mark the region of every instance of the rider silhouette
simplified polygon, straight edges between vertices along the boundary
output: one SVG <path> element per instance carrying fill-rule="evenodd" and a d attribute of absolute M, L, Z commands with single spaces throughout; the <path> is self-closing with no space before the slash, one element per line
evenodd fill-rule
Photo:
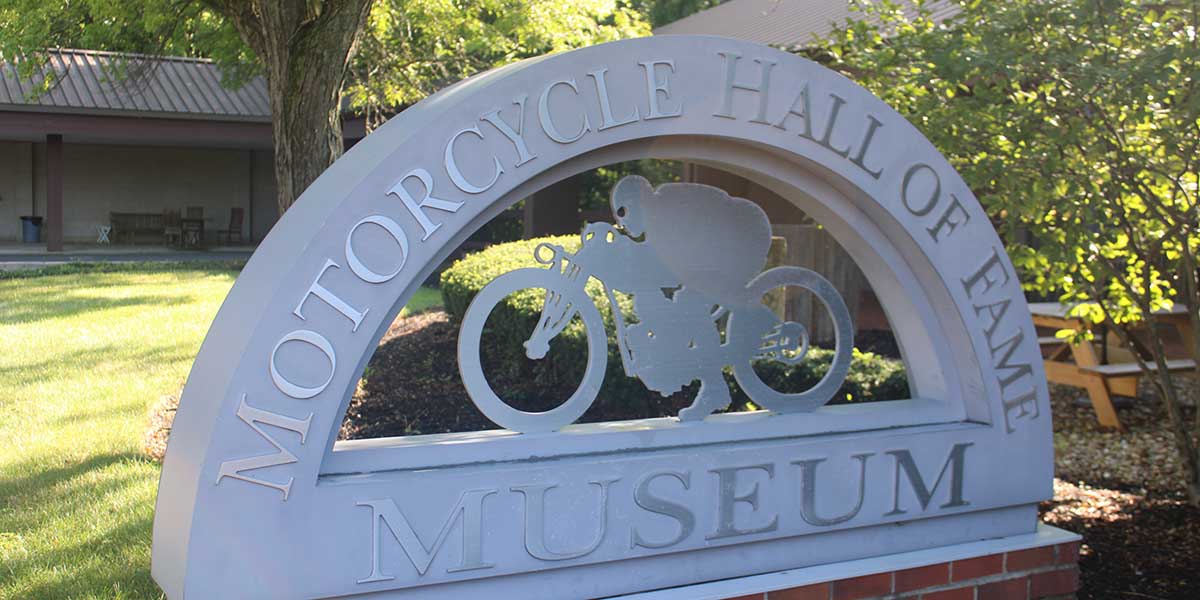
<path fill-rule="evenodd" d="M 715 312 L 718 308 L 760 301 L 748 297 L 747 283 L 765 267 L 770 244 L 770 224 L 763 210 L 748 200 L 732 197 L 716 187 L 691 184 L 665 184 L 656 189 L 643 177 L 630 176 L 619 181 L 612 191 L 611 204 L 618 228 L 605 223 L 589 223 L 584 231 L 585 244 L 576 258 L 588 263 L 594 275 L 611 288 L 632 295 L 637 321 L 624 332 L 634 372 L 648 388 L 667 396 L 699 378 L 700 390 L 692 405 L 678 413 L 681 420 L 699 420 L 731 403 L 730 391 L 723 375 L 722 342 Z"/>

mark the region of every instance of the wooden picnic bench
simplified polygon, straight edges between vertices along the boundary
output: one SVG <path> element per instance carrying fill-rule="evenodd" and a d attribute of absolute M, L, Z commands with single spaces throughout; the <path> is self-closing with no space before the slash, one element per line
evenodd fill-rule
<path fill-rule="evenodd" d="M 1124 431 L 1113 404 L 1111 395 L 1137 397 L 1137 382 L 1144 374 L 1128 349 L 1114 347 L 1107 338 L 1099 341 L 1106 346 L 1098 349 L 1092 341 L 1073 345 L 1061 338 L 1046 336 L 1037 338 L 1044 354 L 1045 368 L 1048 381 L 1084 388 L 1087 392 L 1101 426 Z M 1082 330 L 1086 325 L 1083 320 L 1068 315 L 1069 308 L 1057 303 L 1030 303 L 1031 316 L 1036 327 L 1057 330 L 1063 329 Z M 1173 326 L 1179 334 L 1185 348 L 1192 348 L 1193 334 L 1185 307 L 1177 305 L 1173 310 L 1156 312 L 1152 317 L 1154 321 Z M 1167 367 L 1171 372 L 1195 370 L 1196 365 L 1194 359 L 1168 359 Z M 1157 369 L 1154 364 L 1150 363 L 1151 370 Z M 1114 357 L 1121 362 L 1111 362 Z"/>
<path fill-rule="evenodd" d="M 163 212 L 153 213 L 110 212 L 110 221 L 114 238 L 118 240 L 124 239 L 132 245 L 139 234 L 154 234 L 162 238 L 164 234 Z"/>

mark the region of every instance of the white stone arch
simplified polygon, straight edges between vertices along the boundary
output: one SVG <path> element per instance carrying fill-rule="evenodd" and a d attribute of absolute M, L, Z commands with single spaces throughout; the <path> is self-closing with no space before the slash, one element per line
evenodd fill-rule
<path fill-rule="evenodd" d="M 719 38 L 668 36 L 614 43 L 518 63 L 462 82 L 406 111 L 354 147 L 309 188 L 260 246 L 219 312 L 189 377 L 170 442 L 156 512 L 153 574 L 171 597 L 231 597 L 270 586 L 273 596 L 324 597 L 404 589 L 415 597 L 512 591 L 531 582 L 583 598 L 812 564 L 794 552 L 822 542 L 821 560 L 867 555 L 858 547 L 891 523 L 910 523 L 909 547 L 1031 531 L 1036 502 L 1049 496 L 1051 465 L 1049 406 L 1037 343 L 1015 275 L 991 224 L 959 176 L 919 132 L 865 90 L 808 60 L 757 45 Z M 333 444 L 351 392 L 384 330 L 427 274 L 465 237 L 513 202 L 564 177 L 592 167 L 643 156 L 695 159 L 750 176 L 819 219 L 862 266 L 896 327 L 918 398 L 886 407 L 828 407 L 810 415 L 718 417 L 695 425 L 602 425 L 553 434 L 487 434 Z M 448 505 L 470 512 L 471 502 L 517 515 L 527 494 L 499 485 L 496 473 L 509 473 L 514 484 L 600 485 L 617 499 L 642 468 L 666 457 L 700 473 L 735 464 L 740 451 L 814 453 L 821 447 L 834 465 L 841 450 L 873 453 L 871 480 L 895 479 L 894 506 L 916 499 L 922 508 L 891 513 L 883 496 L 858 503 L 871 517 L 818 527 L 789 513 L 776 530 L 730 540 L 684 539 L 659 552 L 604 539 L 591 552 L 562 562 L 547 562 L 525 541 L 525 555 L 502 561 L 529 522 L 495 524 L 472 563 L 470 543 L 445 538 L 446 548 L 410 573 L 400 548 L 391 547 L 392 564 L 381 544 L 376 500 L 403 497 L 402 513 L 414 523 L 444 522 Z M 964 503 L 929 506 L 929 498 L 901 494 L 901 455 L 937 466 L 970 445 Z M 816 127 L 810 140 L 774 123 L 793 105 L 806 82 Z M 916 164 L 915 179 L 936 174 L 942 190 L 936 202 L 902 201 L 899 189 Z M 428 178 L 443 209 L 425 207 L 425 225 L 394 190 L 398 180 L 417 199 Z M 453 187 L 444 147 L 466 128 L 477 128 L 456 158 L 468 190 Z M 520 127 L 530 158 L 486 118 L 495 108 L 514 130 L 521 96 L 527 116 Z M 722 117 L 729 57 L 739 53 L 729 118 Z M 639 522 L 640 513 L 614 504 L 607 522 Z M 771 61 L 767 98 L 749 89 Z M 309 293 L 315 281 L 337 296 L 340 306 Z M 549 128 L 537 118 L 540 97 L 548 87 Z M 440 531 L 414 525 L 420 545 L 431 544 Z M 595 83 L 602 76 L 609 93 L 608 122 Z M 697 507 L 697 528 L 717 518 Z M 637 570 L 636 584 L 611 575 Z M 585 114 L 589 127 L 576 141 L 572 139 Z M 724 450 L 716 459 L 705 455 L 714 443 Z M 827 503 L 853 491 L 827 491 Z M 838 114 L 823 145 L 823 127 Z M 782 485 L 772 501 L 787 504 Z"/>

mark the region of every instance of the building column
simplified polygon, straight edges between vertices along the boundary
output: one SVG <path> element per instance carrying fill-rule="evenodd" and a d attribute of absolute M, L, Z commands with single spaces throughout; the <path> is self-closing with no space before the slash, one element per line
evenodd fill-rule
<path fill-rule="evenodd" d="M 247 150 L 248 182 L 248 190 L 246 206 L 246 214 L 245 223 L 246 234 L 243 240 L 248 240 L 251 245 L 255 245 L 254 232 L 254 200 L 255 192 L 254 179 L 255 175 L 254 164 L 254 150 Z"/>
<path fill-rule="evenodd" d="M 525 201 L 524 222 L 524 235 L 525 239 L 550 235 L 580 233 L 579 211 L 580 196 L 582 192 L 581 182 L 579 176 L 572 176 L 537 192 Z"/>
<path fill-rule="evenodd" d="M 63 155 L 63 139 L 61 134 L 48 134 L 46 138 L 46 231 L 45 238 L 48 252 L 61 252 L 63 248 L 63 232 L 64 222 L 63 199 L 63 174 L 64 170 Z"/>

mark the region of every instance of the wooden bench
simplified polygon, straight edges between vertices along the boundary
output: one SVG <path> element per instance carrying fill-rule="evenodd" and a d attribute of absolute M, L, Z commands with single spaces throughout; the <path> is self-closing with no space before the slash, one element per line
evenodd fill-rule
<path fill-rule="evenodd" d="M 1060 359 L 1070 352 L 1070 343 L 1065 339 L 1054 336 L 1039 336 L 1038 341 L 1039 347 L 1044 351 L 1044 360 L 1049 361 L 1054 361 Z"/>
<path fill-rule="evenodd" d="M 1109 378 L 1132 377 L 1139 377 L 1143 375 L 1142 368 L 1136 363 L 1118 363 L 1083 367 L 1079 367 L 1080 370 L 1095 373 Z M 1196 369 L 1196 362 L 1190 359 L 1171 359 L 1166 361 L 1168 370 L 1172 372 L 1181 371 L 1190 371 Z M 1148 361 L 1147 365 L 1151 371 L 1157 371 L 1157 364 Z"/>
<path fill-rule="evenodd" d="M 1088 393 L 1101 424 L 1122 431 L 1126 430 L 1118 418 L 1111 400 L 1111 395 L 1117 395 L 1136 398 L 1138 382 L 1145 374 L 1137 363 L 1125 363 L 1102 364 L 1073 367 L 1077 372 L 1077 380 L 1081 382 Z M 1188 359 L 1169 359 L 1166 367 L 1172 372 L 1193 371 L 1196 367 L 1195 361 Z M 1157 364 L 1148 361 L 1147 365 L 1152 372 L 1157 370 Z"/>
<path fill-rule="evenodd" d="M 112 233 L 115 239 L 126 239 L 128 243 L 133 244 L 139 234 L 153 234 L 162 239 L 164 231 L 163 213 L 156 213 L 110 212 L 110 222 L 112 226 Z"/>
<path fill-rule="evenodd" d="M 1103 336 L 1095 342 L 1087 341 L 1072 345 L 1067 340 L 1042 334 L 1037 341 L 1043 353 L 1045 373 L 1049 382 L 1085 388 L 1101 426 L 1124 431 L 1112 402 L 1112 395 L 1136 397 L 1138 380 L 1145 375 L 1128 349 L 1114 346 Z M 1070 316 L 1067 308 L 1057 303 L 1030 303 L 1030 310 L 1035 326 L 1044 329 L 1070 329 L 1081 330 L 1086 326 L 1080 319 Z M 1174 326 L 1186 348 L 1191 348 L 1192 332 L 1184 306 L 1177 306 L 1169 311 L 1157 311 L 1152 316 L 1152 320 Z M 1167 368 L 1173 372 L 1183 372 L 1195 369 L 1195 361 L 1184 358 L 1172 358 L 1167 361 Z"/>

